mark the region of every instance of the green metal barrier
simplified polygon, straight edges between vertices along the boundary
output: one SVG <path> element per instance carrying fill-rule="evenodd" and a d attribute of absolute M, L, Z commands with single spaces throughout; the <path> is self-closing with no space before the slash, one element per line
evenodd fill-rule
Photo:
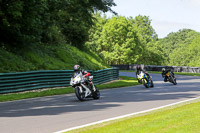
<path fill-rule="evenodd" d="M 94 83 L 96 84 L 100 84 L 108 82 L 113 80 L 118 79 L 119 75 L 119 71 L 118 68 L 109 68 L 111 69 L 107 69 L 96 71 L 94 73 Z"/>
<path fill-rule="evenodd" d="M 60 87 L 64 87 L 69 86 L 70 80 L 72 76 L 73 72 L 73 70 L 46 70 L 42 71 L 33 71 L 27 72 L 7 73 L 0 73 L 0 94 L 11 93 L 15 92 L 19 92 L 31 90 L 46 88 Z M 94 81 L 95 84 L 99 84 L 111 81 L 112 80 L 118 79 L 119 75 L 119 70 L 116 68 L 109 68 L 111 69 L 107 69 L 96 71 L 89 71 L 94 77 L 93 81 Z"/>

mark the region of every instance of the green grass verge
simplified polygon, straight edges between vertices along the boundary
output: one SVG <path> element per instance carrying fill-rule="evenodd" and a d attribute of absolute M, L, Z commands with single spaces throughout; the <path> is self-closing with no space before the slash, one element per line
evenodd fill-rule
<path fill-rule="evenodd" d="M 183 75 L 194 76 L 200 76 L 200 73 L 187 73 L 175 72 L 175 74 L 179 75 Z"/>
<path fill-rule="evenodd" d="M 69 131 L 69 133 L 196 133 L 200 131 L 200 115 L 199 117 L 200 109 L 200 102 L 196 102 L 194 103 L 186 104 L 186 103 L 182 105 L 178 105 L 171 107 L 166 108 L 144 114 L 142 114 L 135 116 L 121 119 L 108 122 L 106 122 L 88 127 L 75 130 Z"/>
<path fill-rule="evenodd" d="M 200 76 L 200 73 L 190 73 L 178 72 L 174 72 L 174 74 L 178 75 L 182 75 L 195 76 Z M 120 72 L 135 72 L 137 71 L 129 70 L 120 70 Z M 148 71 L 148 73 L 154 73 L 161 74 L 161 72 L 155 71 Z"/>
<path fill-rule="evenodd" d="M 74 93 L 74 91 L 72 87 L 68 87 L 64 88 L 52 89 L 45 90 L 34 92 L 15 93 L 12 94 L 0 95 L 0 102 L 9 101 L 24 99 L 30 98 L 41 97 L 55 95 L 59 95 L 63 94 Z M 98 88 L 101 89 L 113 88 L 129 86 L 138 85 L 136 78 L 133 78 L 124 76 L 120 76 L 120 80 L 119 80 L 105 84 L 97 85 Z"/>
<path fill-rule="evenodd" d="M 121 80 L 105 84 L 99 85 L 96 86 L 100 89 L 114 88 L 121 87 L 131 86 L 138 85 L 139 84 L 136 78 L 133 77 L 121 76 L 120 77 Z"/>

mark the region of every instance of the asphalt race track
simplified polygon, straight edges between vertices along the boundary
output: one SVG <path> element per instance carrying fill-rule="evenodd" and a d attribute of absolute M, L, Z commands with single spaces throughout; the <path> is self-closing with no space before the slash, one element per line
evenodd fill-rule
<path fill-rule="evenodd" d="M 150 74 L 153 78 L 154 84 L 154 88 L 146 88 L 142 85 L 131 87 L 126 87 L 113 89 L 101 90 L 101 97 L 99 100 L 95 100 L 89 99 L 88 101 L 82 102 L 78 101 L 75 94 L 71 94 L 30 99 L 26 100 L 22 100 L 11 102 L 4 102 L 0 103 L 0 132 L 5 133 L 51 133 L 62 130 L 86 124 L 102 120 L 137 112 L 154 108 L 170 104 L 188 99 L 195 98 L 200 96 L 200 77 L 192 76 L 177 76 L 177 85 L 174 85 L 168 82 L 164 83 L 160 74 Z M 126 76 L 130 76 L 135 77 L 135 73 L 121 72 L 120 71 L 120 75 Z"/>

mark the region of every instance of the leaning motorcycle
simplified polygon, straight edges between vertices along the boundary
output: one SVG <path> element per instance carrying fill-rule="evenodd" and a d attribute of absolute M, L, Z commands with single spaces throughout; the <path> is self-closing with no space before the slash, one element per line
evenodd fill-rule
<path fill-rule="evenodd" d="M 86 80 L 88 79 L 83 78 L 83 76 L 81 72 L 80 73 L 76 75 L 77 76 L 71 78 L 70 85 L 75 89 L 75 93 L 77 97 L 80 101 L 82 101 L 86 100 L 86 98 L 92 97 L 94 99 L 99 99 L 100 97 L 100 93 L 97 87 L 96 88 L 96 84 L 95 86 L 92 81 L 93 77 L 94 76 L 89 76 L 89 79 L 88 80 L 91 86 L 92 86 L 90 90 L 88 86 L 85 81 Z"/>
<path fill-rule="evenodd" d="M 169 82 L 173 83 L 175 86 L 177 84 L 176 79 L 176 78 L 172 72 L 168 72 L 166 75 L 168 78 Z"/>
<path fill-rule="evenodd" d="M 137 75 L 138 82 L 142 84 L 147 88 L 152 87 L 154 87 L 153 81 L 151 76 L 147 76 L 144 72 L 141 71 L 139 75 Z"/>

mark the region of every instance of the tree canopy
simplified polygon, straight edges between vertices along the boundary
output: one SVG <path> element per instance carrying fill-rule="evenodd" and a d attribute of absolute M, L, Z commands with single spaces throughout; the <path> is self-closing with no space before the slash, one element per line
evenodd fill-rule
<path fill-rule="evenodd" d="M 60 41 L 64 41 L 73 45 L 77 46 L 81 46 L 88 38 L 88 31 L 93 24 L 93 19 L 92 14 L 98 11 L 106 12 L 109 11 L 116 13 L 110 9 L 116 4 L 111 0 L 13 0 L 0 0 L 0 45 L 11 45 L 17 47 L 28 45 L 40 42 L 50 43 L 51 42 L 57 43 Z"/>
<path fill-rule="evenodd" d="M 150 63 L 157 64 L 161 61 L 155 60 L 157 59 L 152 58 L 152 55 L 156 55 L 154 57 L 158 58 L 162 58 L 162 54 L 157 54 L 160 53 L 160 49 L 154 50 L 157 47 L 155 43 L 151 43 L 158 39 L 156 34 L 152 26 L 151 25 L 151 21 L 149 17 L 140 15 L 135 18 L 136 19 L 130 18 L 132 17 L 128 18 L 121 16 L 114 16 L 111 18 L 107 19 L 105 15 L 103 18 L 100 14 L 96 14 L 95 16 L 96 20 L 97 18 L 96 25 L 91 28 L 90 30 L 90 34 L 89 41 L 85 44 L 89 47 L 95 51 L 110 64 L 124 64 L 145 63 L 145 64 Z"/>
<path fill-rule="evenodd" d="M 200 50 L 199 51 L 198 46 L 200 42 L 194 40 L 198 40 L 200 33 L 190 29 L 182 29 L 177 32 L 173 32 L 169 34 L 168 35 L 168 36 L 164 38 L 159 40 L 157 43 L 161 46 L 163 50 L 163 54 L 165 55 L 165 59 L 163 63 L 162 63 L 163 65 L 182 66 L 198 66 L 198 64 L 196 60 L 198 60 L 199 55 L 198 54 Z M 196 54 L 193 53 L 195 52 Z"/>

